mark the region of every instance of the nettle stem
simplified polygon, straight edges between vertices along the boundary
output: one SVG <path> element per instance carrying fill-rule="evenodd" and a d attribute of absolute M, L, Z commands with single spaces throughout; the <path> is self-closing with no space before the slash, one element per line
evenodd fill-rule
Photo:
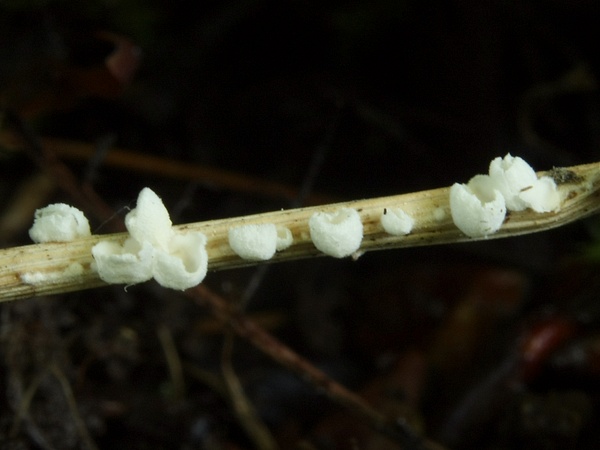
<path fill-rule="evenodd" d="M 270 223 L 287 227 L 293 234 L 293 245 L 277 254 L 267 262 L 276 262 L 323 256 L 315 247 L 309 235 L 308 221 L 315 212 L 333 212 L 343 207 L 355 209 L 360 215 L 363 225 L 363 239 L 359 250 L 354 254 L 355 258 L 368 251 L 441 244 L 509 237 L 552 229 L 589 216 L 600 210 L 600 162 L 538 173 L 553 177 L 563 198 L 559 212 L 539 213 L 528 210 L 508 214 L 499 231 L 486 237 L 474 238 L 465 236 L 453 223 L 449 205 L 449 187 L 414 193 L 274 212 L 181 225 L 174 227 L 181 231 L 198 231 L 207 235 L 208 271 L 236 268 L 260 263 L 242 259 L 233 252 L 228 242 L 228 231 L 233 226 Z M 37 244 L 0 250 L 0 301 L 4 301 L 87 289 L 104 285 L 92 267 L 92 247 L 101 240 L 111 240 L 122 244 L 127 237 L 127 232 L 107 235 L 98 235 L 69 242 Z M 400 208 L 414 218 L 414 226 L 410 234 L 403 236 L 393 236 L 386 233 L 381 226 L 380 217 L 386 208 Z"/>

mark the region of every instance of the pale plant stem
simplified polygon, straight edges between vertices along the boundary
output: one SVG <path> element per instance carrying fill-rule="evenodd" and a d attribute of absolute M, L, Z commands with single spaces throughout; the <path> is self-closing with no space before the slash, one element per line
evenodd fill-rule
<path fill-rule="evenodd" d="M 499 231 L 487 237 L 471 238 L 460 232 L 453 223 L 450 212 L 448 187 L 393 196 L 271 212 L 242 217 L 222 219 L 176 226 L 180 232 L 201 232 L 206 235 L 209 271 L 226 269 L 259 264 L 255 261 L 243 260 L 232 251 L 228 243 L 228 230 L 234 225 L 271 223 L 289 228 L 295 238 L 292 246 L 274 256 L 269 263 L 324 256 L 311 242 L 308 226 L 309 218 L 317 211 L 332 212 L 342 207 L 354 208 L 359 212 L 363 225 L 363 241 L 355 256 L 368 251 L 510 237 L 555 228 L 589 216 L 600 210 L 600 162 L 538 173 L 553 176 L 557 182 L 562 201 L 560 211 L 547 213 L 536 213 L 530 210 L 509 213 Z M 0 301 L 88 289 L 104 284 L 93 270 L 91 248 L 102 239 L 123 243 L 127 236 L 126 232 L 107 235 L 98 235 L 69 242 L 38 244 L 0 250 Z M 380 218 L 385 208 L 401 208 L 415 219 L 415 224 L 411 234 L 404 236 L 393 236 L 386 233 L 380 225 Z M 84 271 L 75 275 L 68 268 L 80 264 Z"/>

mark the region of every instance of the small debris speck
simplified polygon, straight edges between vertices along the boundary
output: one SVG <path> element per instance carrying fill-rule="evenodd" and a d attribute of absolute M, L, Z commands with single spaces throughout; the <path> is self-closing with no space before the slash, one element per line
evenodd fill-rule
<path fill-rule="evenodd" d="M 558 167 L 553 167 L 549 172 L 549 176 L 554 180 L 557 185 L 573 183 L 577 183 L 582 181 L 582 177 L 578 175 L 573 171 L 566 168 Z"/>

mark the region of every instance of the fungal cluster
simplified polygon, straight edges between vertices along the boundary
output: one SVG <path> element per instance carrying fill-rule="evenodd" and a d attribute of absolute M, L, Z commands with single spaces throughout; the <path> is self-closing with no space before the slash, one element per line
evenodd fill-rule
<path fill-rule="evenodd" d="M 124 242 L 108 239 L 99 241 L 92 249 L 93 261 L 92 267 L 103 281 L 110 283 L 137 284 L 153 278 L 164 287 L 182 290 L 198 285 L 206 276 L 208 264 L 206 236 L 199 232 L 177 232 L 161 199 L 150 188 L 144 188 L 139 195 L 136 207 L 126 215 L 125 222 L 129 235 Z M 560 207 L 561 199 L 554 179 L 547 176 L 539 177 L 523 159 L 508 154 L 503 158 L 495 158 L 490 164 L 488 175 L 476 175 L 466 184 L 455 183 L 450 189 L 450 211 L 454 224 L 466 235 L 472 237 L 485 237 L 499 230 L 508 212 L 529 209 L 539 213 L 557 211 Z M 314 212 L 307 223 L 311 241 L 318 251 L 335 258 L 358 257 L 363 237 L 363 224 L 360 213 L 354 208 L 341 207 L 336 210 Z M 246 223 L 242 219 L 228 230 L 229 249 L 244 260 L 265 261 L 292 245 L 294 239 L 290 229 L 271 223 Z M 90 226 L 82 212 L 68 205 L 54 204 L 36 211 L 30 235 L 35 242 L 65 242 L 91 235 Z M 399 207 L 386 207 L 379 218 L 381 228 L 390 235 L 403 236 L 411 233 L 415 220 Z M 28 272 L 21 277 L 24 282 L 34 284 L 58 280 L 64 276 L 79 276 L 84 270 L 79 264 L 73 264 L 62 272 L 50 273 Z M 436 222 L 446 218 L 446 210 L 439 207 L 431 213 Z"/>
<path fill-rule="evenodd" d="M 560 207 L 561 200 L 555 181 L 550 177 L 544 176 L 539 178 L 531 166 L 521 158 L 508 154 L 503 158 L 497 157 L 490 163 L 488 175 L 476 175 L 466 184 L 455 183 L 450 190 L 450 205 L 453 222 L 464 234 L 470 237 L 485 237 L 498 231 L 504 221 L 507 211 L 522 211 L 528 208 L 539 213 L 557 211 Z"/>
<path fill-rule="evenodd" d="M 129 234 L 123 243 L 110 239 L 102 240 L 92 247 L 93 262 L 92 267 L 103 281 L 113 284 L 137 284 L 153 278 L 164 287 L 183 290 L 198 284 L 206 277 L 208 262 L 205 234 L 197 232 L 178 233 L 174 230 L 168 213 L 161 199 L 150 188 L 144 188 L 139 194 L 136 207 L 125 216 L 125 224 Z M 326 255 L 338 258 L 358 256 L 363 237 L 363 224 L 357 209 L 343 207 L 331 212 L 315 212 L 307 223 L 311 241 L 315 247 Z M 271 259 L 276 252 L 284 250 L 292 245 L 294 239 L 290 228 L 272 223 L 255 224 L 243 224 L 230 227 L 228 231 L 228 243 L 231 250 L 242 259 L 254 261 L 265 261 Z M 68 241 L 91 235 L 88 222 L 82 212 L 68 205 L 56 204 L 36 211 L 34 224 L 30 230 L 30 235 L 35 242 Z M 400 208 L 385 208 L 380 218 L 382 228 L 391 235 L 405 235 L 411 231 L 414 220 Z M 28 284 L 46 283 L 67 275 L 77 276 L 83 272 L 83 267 L 69 267 L 67 271 L 55 274 L 29 273 L 23 275 L 22 280 Z"/>
<path fill-rule="evenodd" d="M 36 210 L 34 216 L 34 222 L 29 231 L 30 238 L 36 243 L 66 242 L 91 236 L 89 223 L 83 212 L 74 207 L 61 203 L 56 203 Z M 38 271 L 24 272 L 19 275 L 22 282 L 30 285 L 47 284 L 54 284 L 69 278 L 76 278 L 82 275 L 84 271 L 82 264 L 73 262 L 64 269 L 59 271 L 42 272 Z"/>
<path fill-rule="evenodd" d="M 259 261 L 271 259 L 274 255 L 276 251 L 280 251 L 289 247 L 293 241 L 292 233 L 288 228 L 280 226 L 278 227 L 271 223 L 265 224 L 250 224 L 233 227 L 229 229 L 228 234 L 229 245 L 234 252 L 243 259 Z"/>
<path fill-rule="evenodd" d="M 110 240 L 101 241 L 91 249 L 95 262 L 94 266 L 103 282 L 112 283 L 137 284 L 154 278 L 161 285 L 168 288 L 183 290 L 198 284 L 206 277 L 208 258 L 205 247 L 207 238 L 201 233 L 197 232 L 178 233 L 173 230 L 169 215 L 161 199 L 150 188 L 144 188 L 139 194 L 136 207 L 126 215 L 125 223 L 130 235 L 122 245 Z"/>
<path fill-rule="evenodd" d="M 36 243 L 57 242 L 65 242 L 91 235 L 89 223 L 84 214 L 76 208 L 62 203 L 56 203 L 36 210 L 34 217 L 34 222 L 29 231 L 30 238 Z"/>

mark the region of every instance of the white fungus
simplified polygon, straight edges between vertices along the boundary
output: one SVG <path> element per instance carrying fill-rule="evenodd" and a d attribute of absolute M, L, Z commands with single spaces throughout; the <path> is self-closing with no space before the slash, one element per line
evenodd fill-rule
<path fill-rule="evenodd" d="M 169 288 L 182 290 L 197 285 L 203 280 L 207 273 L 208 257 L 205 249 L 206 241 L 206 237 L 201 233 L 191 233 L 187 234 L 175 234 L 169 243 L 168 252 L 158 249 L 155 252 L 155 262 L 153 270 L 153 276 L 158 283 L 165 287 Z"/>
<path fill-rule="evenodd" d="M 95 262 L 94 267 L 103 281 L 112 284 L 137 284 L 151 279 L 153 275 L 154 247 L 146 241 L 143 245 L 129 237 L 122 246 L 115 242 L 107 241 L 101 241 L 92 248 L 92 252 Z"/>
<path fill-rule="evenodd" d="M 522 200 L 534 211 L 540 213 L 553 211 L 557 211 L 560 207 L 561 200 L 555 181 L 549 177 L 545 176 L 540 178 L 533 184 L 531 188 L 523 190 L 519 195 Z"/>
<path fill-rule="evenodd" d="M 76 278 L 81 276 L 84 271 L 83 266 L 79 263 L 71 263 L 65 270 L 61 271 L 41 272 L 39 271 L 22 273 L 20 276 L 21 282 L 32 285 L 43 284 L 50 284 L 64 282 L 66 278 Z"/>
<path fill-rule="evenodd" d="M 150 188 L 144 188 L 139 194 L 137 201 L 136 207 L 127 214 L 125 218 L 125 224 L 132 238 L 139 242 L 148 242 L 156 247 L 166 249 L 167 245 L 173 234 L 172 225 L 169 214 L 162 201 Z"/>
<path fill-rule="evenodd" d="M 385 208 L 380 218 L 381 225 L 388 234 L 395 235 L 406 235 L 410 233 L 414 224 L 414 219 L 403 210 L 400 208 Z"/>
<path fill-rule="evenodd" d="M 440 222 L 446 219 L 447 215 L 446 211 L 442 206 L 435 208 L 433 212 L 433 217 L 435 221 Z"/>
<path fill-rule="evenodd" d="M 350 255 L 358 250 L 362 241 L 363 233 L 363 226 L 359 214 L 355 209 L 347 208 L 342 208 L 332 213 L 318 212 L 313 214 L 309 221 L 309 228 L 312 241 L 316 248 L 328 255 L 339 258 L 345 257 Z"/>
<path fill-rule="evenodd" d="M 169 215 L 160 198 L 150 188 L 145 188 L 140 192 L 136 207 L 125 217 L 125 223 L 130 235 L 122 246 L 115 242 L 101 241 L 91 249 L 95 262 L 94 267 L 103 281 L 111 283 L 137 284 L 153 278 L 162 286 L 174 289 L 183 290 L 199 284 L 206 276 L 208 261 L 206 249 L 206 237 L 201 233 L 174 233 Z"/>
<path fill-rule="evenodd" d="M 489 175 L 478 175 L 472 178 L 467 185 L 455 184 L 450 191 L 450 202 L 452 218 L 456 226 L 467 235 L 473 237 L 486 236 L 495 232 L 501 227 L 506 211 L 521 211 L 528 208 L 539 213 L 544 212 L 557 211 L 560 207 L 561 200 L 556 184 L 552 178 L 546 176 L 539 178 L 531 166 L 521 158 L 508 154 L 503 158 L 498 157 L 490 162 Z"/>
<path fill-rule="evenodd" d="M 481 192 L 475 192 L 467 185 L 456 183 L 450 188 L 450 202 L 451 214 L 455 225 L 466 235 L 472 237 L 482 237 L 496 232 L 501 226 L 504 220 L 506 214 L 506 210 L 504 198 L 498 190 L 494 190 L 493 197 L 487 195 L 480 197 Z"/>
<path fill-rule="evenodd" d="M 549 177 L 538 178 L 533 168 L 521 158 L 508 154 L 503 158 L 497 157 L 490 163 L 489 174 L 493 188 L 499 190 L 505 198 L 507 209 L 513 211 L 520 211 L 529 208 L 537 212 L 547 212 L 557 210 L 560 205 L 560 199 L 555 182 Z"/>
<path fill-rule="evenodd" d="M 528 205 L 519 195 L 523 190 L 533 185 L 537 179 L 537 175 L 531 166 L 520 157 L 514 157 L 508 154 L 503 158 L 498 157 L 491 161 L 489 169 L 489 176 L 493 189 L 497 189 L 504 196 L 507 208 L 512 211 L 520 211 L 526 209 Z"/>
<path fill-rule="evenodd" d="M 74 207 L 60 203 L 49 205 L 35 211 L 33 226 L 29 229 L 29 234 L 32 240 L 37 243 L 54 242 L 66 242 L 91 235 L 89 223 L 87 219 L 81 211 Z"/>
<path fill-rule="evenodd" d="M 289 228 L 282 226 L 277 226 L 276 229 L 277 233 L 276 250 L 281 251 L 286 249 L 292 245 L 293 241 L 293 236 L 291 231 Z"/>
<path fill-rule="evenodd" d="M 277 249 L 278 234 L 277 227 L 271 223 L 269 224 L 251 224 L 238 226 L 230 228 L 228 234 L 229 244 L 233 251 L 239 256 L 244 259 L 251 260 L 267 260 L 273 257 Z"/>

